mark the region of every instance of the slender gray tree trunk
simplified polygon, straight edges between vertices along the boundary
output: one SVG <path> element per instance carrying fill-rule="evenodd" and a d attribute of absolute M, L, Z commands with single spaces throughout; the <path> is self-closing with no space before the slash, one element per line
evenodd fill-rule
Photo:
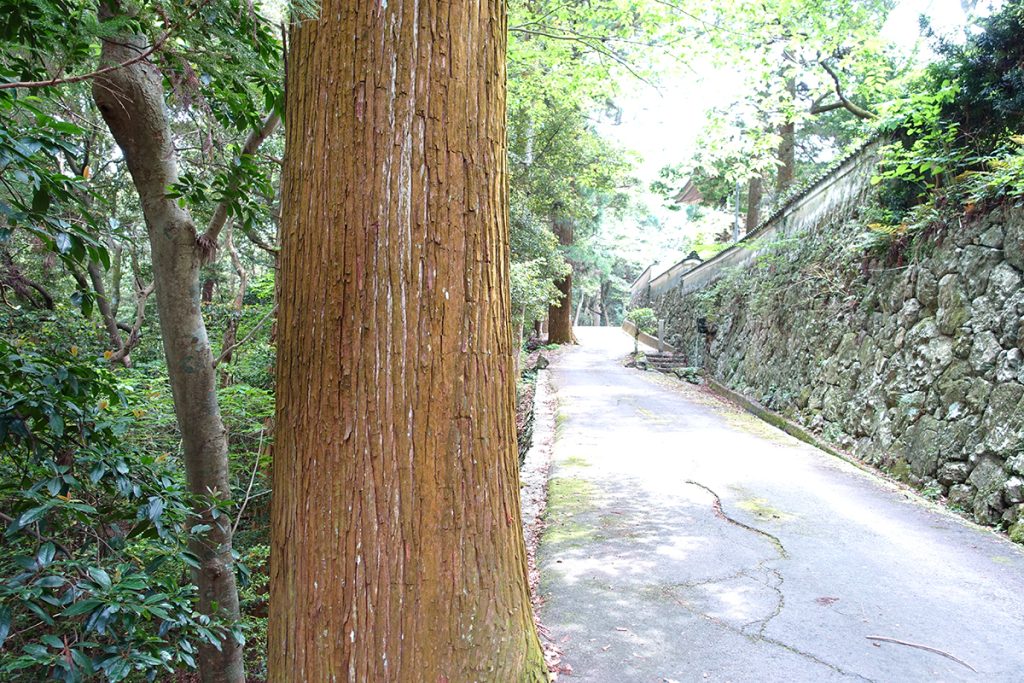
<path fill-rule="evenodd" d="M 148 60 L 102 74 L 94 80 L 93 98 L 124 156 L 140 199 L 151 247 L 159 320 L 177 420 L 182 434 L 187 482 L 191 492 L 205 499 L 196 509 L 197 522 L 211 526 L 210 532 L 190 538 L 190 549 L 200 560 L 193 576 L 199 588 L 199 611 L 232 622 L 240 617 L 231 548 L 231 525 L 227 514 L 212 515 L 210 499 L 223 508 L 230 497 L 226 432 L 221 419 L 216 394 L 216 377 L 207 333 L 201 312 L 199 269 L 204 258 L 210 256 L 211 245 L 199 238 L 191 215 L 166 195 L 167 188 L 178 180 L 177 160 L 165 107 L 162 73 Z M 241 646 L 229 635 L 220 649 L 201 647 L 199 661 L 201 676 L 205 683 L 243 683 L 244 676 Z M 144 36 L 123 35 L 104 40 L 100 61 L 102 66 L 126 62 L 147 47 Z M 108 20 L 120 13 L 120 6 L 109 0 L 101 10 L 101 18 Z"/>
<path fill-rule="evenodd" d="M 125 343 L 117 324 L 117 319 L 106 290 L 102 272 L 99 264 L 93 261 L 88 262 L 87 271 L 92 288 L 96 296 L 97 306 L 99 310 L 112 347 L 111 352 L 125 367 L 131 367 L 131 358 L 125 351 Z"/>
<path fill-rule="evenodd" d="M 610 317 L 608 313 L 608 299 L 610 295 L 611 287 L 611 282 L 606 281 L 601 284 L 600 293 L 600 325 L 605 326 L 610 326 Z"/>

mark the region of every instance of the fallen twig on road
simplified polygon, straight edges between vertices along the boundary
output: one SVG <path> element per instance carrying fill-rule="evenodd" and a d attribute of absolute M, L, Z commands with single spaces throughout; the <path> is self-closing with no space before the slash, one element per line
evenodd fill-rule
<path fill-rule="evenodd" d="M 956 662 L 976 673 L 979 673 L 973 666 L 953 655 L 940 649 L 925 645 L 901 640 L 889 637 L 869 635 L 865 637 L 870 640 L 880 641 L 903 645 L 931 652 L 943 656 Z"/>

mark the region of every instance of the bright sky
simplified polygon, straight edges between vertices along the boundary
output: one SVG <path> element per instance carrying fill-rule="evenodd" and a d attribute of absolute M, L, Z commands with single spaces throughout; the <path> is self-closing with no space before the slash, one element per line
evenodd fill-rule
<path fill-rule="evenodd" d="M 724 105 L 735 98 L 742 84 L 739 74 L 717 70 L 709 64 L 695 64 L 693 70 L 661 85 L 660 93 L 650 86 L 631 79 L 625 83 L 620 101 L 622 108 L 621 122 L 617 125 L 605 122 L 601 131 L 627 149 L 634 150 L 643 158 L 639 175 L 645 185 L 654 180 L 662 167 L 685 160 L 693 151 L 707 110 L 718 105 Z M 892 12 L 882 34 L 909 52 L 919 36 L 918 17 L 923 14 L 929 17 L 937 32 L 942 33 L 955 30 L 964 24 L 964 13 L 959 0 L 902 0 Z"/>

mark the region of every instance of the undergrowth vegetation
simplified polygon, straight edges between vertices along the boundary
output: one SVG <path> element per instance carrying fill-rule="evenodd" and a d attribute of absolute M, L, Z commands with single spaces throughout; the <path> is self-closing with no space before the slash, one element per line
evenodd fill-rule
<path fill-rule="evenodd" d="M 954 213 L 966 213 L 968 217 L 986 207 L 1005 202 L 1020 205 L 1024 200 L 1024 41 L 1024 4 L 1008 3 L 1000 12 L 980 21 L 980 29 L 961 44 L 941 40 L 937 47 L 943 58 L 925 72 L 915 93 L 887 105 L 876 129 L 893 140 L 883 148 L 880 167 L 872 182 L 878 186 L 877 199 L 862 246 L 867 255 L 884 258 L 890 265 L 902 263 L 912 242 L 937 234 Z"/>
<path fill-rule="evenodd" d="M 76 346 L 61 355 L 43 355 L 26 344 L 0 343 L 0 504 L 6 524 L 4 552 L 0 556 L 0 642 L 8 655 L 0 658 L 0 676 L 5 680 L 38 680 L 34 672 L 48 670 L 55 679 L 74 681 L 97 675 L 116 682 L 141 669 L 152 679 L 160 672 L 195 665 L 194 655 L 199 642 L 219 644 L 228 628 L 194 612 L 195 588 L 186 577 L 196 558 L 186 549 L 185 539 L 204 530 L 190 525 L 191 508 L 181 472 L 169 453 L 136 448 L 125 439 L 143 411 L 98 359 L 81 357 Z M 216 499 L 203 504 L 217 507 Z"/>

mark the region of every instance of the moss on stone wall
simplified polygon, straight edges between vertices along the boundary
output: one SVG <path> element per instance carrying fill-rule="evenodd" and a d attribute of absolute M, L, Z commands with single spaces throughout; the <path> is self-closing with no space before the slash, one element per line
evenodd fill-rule
<path fill-rule="evenodd" d="M 685 296 L 675 289 L 652 303 L 666 321 L 668 339 L 713 378 L 793 420 L 864 461 L 882 467 L 923 490 L 936 491 L 979 522 L 1018 530 L 1024 517 L 1024 262 L 1024 210 L 1005 207 L 972 218 L 947 214 L 945 227 L 931 231 L 911 262 L 895 268 L 867 260 L 858 242 L 866 221 L 857 205 L 790 229 L 786 239 L 756 246 L 759 258 L 748 267 L 723 273 L 709 285 Z"/>

